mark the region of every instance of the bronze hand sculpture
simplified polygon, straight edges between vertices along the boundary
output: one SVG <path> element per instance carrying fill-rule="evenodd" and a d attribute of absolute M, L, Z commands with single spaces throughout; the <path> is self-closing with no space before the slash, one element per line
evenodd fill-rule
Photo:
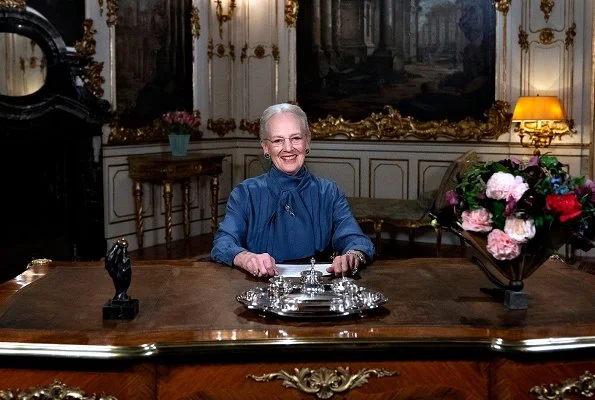
<path fill-rule="evenodd" d="M 120 300 L 124 301 L 129 300 L 127 292 L 130 285 L 132 272 L 130 259 L 128 255 L 128 242 L 124 239 L 119 239 L 111 247 L 106 256 L 105 263 L 105 267 L 113 281 L 116 293 L 112 300 Z"/>

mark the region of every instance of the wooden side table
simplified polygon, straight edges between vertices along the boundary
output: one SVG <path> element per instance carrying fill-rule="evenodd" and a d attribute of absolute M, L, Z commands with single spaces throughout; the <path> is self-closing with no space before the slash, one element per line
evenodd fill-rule
<path fill-rule="evenodd" d="M 192 154 L 182 157 L 175 157 L 168 153 L 134 155 L 128 156 L 129 170 L 129 175 L 133 182 L 133 191 L 135 203 L 137 237 L 139 249 L 143 249 L 143 223 L 142 186 L 143 182 L 162 185 L 165 212 L 166 244 L 167 253 L 171 254 L 172 230 L 172 221 L 171 210 L 173 194 L 171 184 L 180 182 L 182 186 L 183 202 L 184 237 L 187 241 L 190 236 L 190 180 L 201 175 L 211 176 L 211 230 L 214 235 L 217 229 L 217 209 L 219 182 L 218 177 L 222 171 L 222 161 L 225 156 L 218 154 Z"/>

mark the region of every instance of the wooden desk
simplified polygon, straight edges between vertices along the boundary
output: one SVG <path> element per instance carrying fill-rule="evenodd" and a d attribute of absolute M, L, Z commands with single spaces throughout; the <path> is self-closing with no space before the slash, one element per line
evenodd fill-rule
<path fill-rule="evenodd" d="M 583 382 L 592 384 L 595 365 L 595 276 L 553 261 L 541 268 L 526 282 L 529 310 L 511 311 L 478 290 L 492 285 L 468 260 L 433 258 L 377 262 L 362 271 L 359 284 L 382 291 L 389 298 L 385 306 L 364 318 L 312 321 L 266 318 L 248 310 L 235 300 L 237 293 L 265 283 L 227 266 L 201 262 L 138 262 L 133 265 L 133 280 L 128 294 L 140 300 L 140 313 L 133 321 L 102 321 L 102 304 L 113 295 L 113 285 L 101 263 L 38 265 L 0 287 L 0 390 L 50 385 L 55 379 L 70 387 L 79 387 L 87 393 L 108 393 L 119 400 L 178 399 L 317 399 L 316 395 L 283 386 L 283 381 L 259 382 L 246 376 L 285 372 L 291 375 L 304 367 L 318 373 L 324 383 L 326 368 L 333 377 L 341 366 L 354 375 L 362 370 L 395 372 L 390 376 L 379 377 L 372 372 L 365 382 L 331 398 L 336 399 L 460 399 L 505 400 L 540 399 L 530 389 L 569 380 L 580 386 L 580 376 L 586 376 Z M 302 384 L 308 375 L 295 379 Z"/>
<path fill-rule="evenodd" d="M 135 201 L 136 223 L 137 237 L 139 249 L 143 248 L 143 224 L 142 183 L 147 182 L 162 185 L 165 213 L 166 248 L 168 255 L 171 251 L 172 233 L 172 223 L 171 208 L 173 195 L 172 190 L 172 183 L 181 182 L 183 196 L 182 200 L 183 206 L 184 236 L 187 241 L 190 235 L 190 180 L 201 175 L 211 176 L 211 230 L 214 235 L 217 229 L 218 176 L 222 171 L 222 161 L 225 155 L 207 154 L 192 154 L 182 157 L 175 157 L 168 153 L 153 154 L 135 155 L 128 157 L 129 169 L 129 175 L 133 182 L 133 192 Z"/>

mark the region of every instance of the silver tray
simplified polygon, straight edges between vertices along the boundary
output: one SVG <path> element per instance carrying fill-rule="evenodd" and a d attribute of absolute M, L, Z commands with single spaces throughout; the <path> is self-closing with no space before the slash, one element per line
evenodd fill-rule
<path fill-rule="evenodd" d="M 324 318 L 343 317 L 354 315 L 364 316 L 367 311 L 375 309 L 387 302 L 387 298 L 380 292 L 368 289 L 358 285 L 350 278 L 338 278 L 325 282 L 319 277 L 313 281 L 302 278 L 289 278 L 277 276 L 270 279 L 270 285 L 255 287 L 242 293 L 235 298 L 249 309 L 284 317 L 309 318 Z"/>

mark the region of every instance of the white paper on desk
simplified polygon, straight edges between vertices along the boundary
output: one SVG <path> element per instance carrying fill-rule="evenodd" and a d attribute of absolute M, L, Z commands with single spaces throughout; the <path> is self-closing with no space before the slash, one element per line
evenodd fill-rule
<path fill-rule="evenodd" d="M 276 264 L 276 266 L 280 276 L 289 277 L 301 277 L 301 272 L 307 270 L 311 270 L 311 265 L 307 264 Z M 331 265 L 330 263 L 317 263 L 314 267 L 315 271 L 320 271 L 324 275 L 330 275 L 330 273 L 326 271 Z"/>

